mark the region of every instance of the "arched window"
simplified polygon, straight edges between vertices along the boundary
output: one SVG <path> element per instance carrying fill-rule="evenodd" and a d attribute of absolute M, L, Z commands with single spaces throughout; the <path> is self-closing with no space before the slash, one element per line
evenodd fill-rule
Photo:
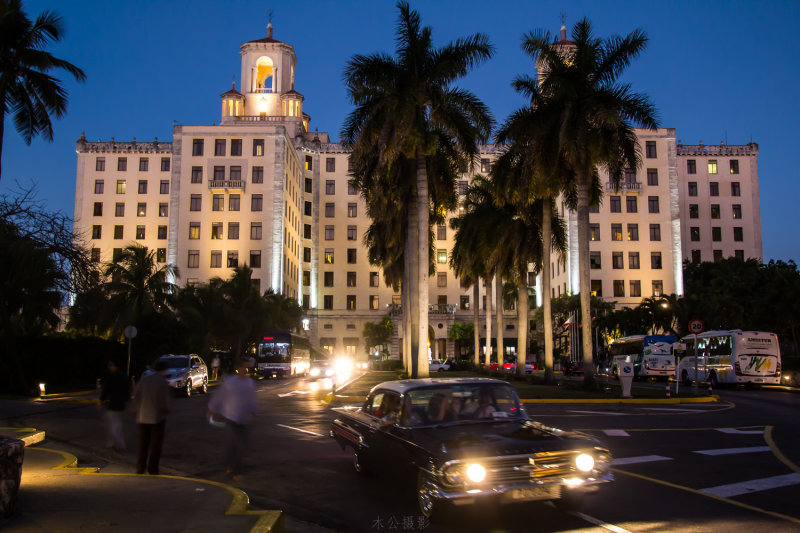
<path fill-rule="evenodd" d="M 262 56 L 258 58 L 256 65 L 256 92 L 260 92 L 269 93 L 273 92 L 273 88 L 274 68 L 272 60 L 266 56 Z"/>

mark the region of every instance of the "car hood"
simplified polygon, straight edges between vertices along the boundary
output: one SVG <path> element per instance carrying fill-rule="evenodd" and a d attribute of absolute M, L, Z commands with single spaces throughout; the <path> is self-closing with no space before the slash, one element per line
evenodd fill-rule
<path fill-rule="evenodd" d="M 417 428 L 411 429 L 408 438 L 416 445 L 442 461 L 472 457 L 483 457 L 505 455 L 517 455 L 568 449 L 589 448 L 603 445 L 587 434 L 553 428 L 534 421 L 488 421 L 473 423 Z"/>

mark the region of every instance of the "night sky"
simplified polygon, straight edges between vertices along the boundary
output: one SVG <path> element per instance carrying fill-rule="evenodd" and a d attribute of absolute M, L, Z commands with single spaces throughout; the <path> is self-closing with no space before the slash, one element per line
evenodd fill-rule
<path fill-rule="evenodd" d="M 7 117 L 0 194 L 36 183 L 39 199 L 50 209 L 73 215 L 76 159 L 75 142 L 84 130 L 88 140 L 170 140 L 173 124 L 208 124 L 220 121 L 220 94 L 230 89 L 233 79 L 239 89 L 240 43 L 264 37 L 270 8 L 273 12 L 274 38 L 293 45 L 298 60 L 295 89 L 305 96 L 304 111 L 311 116 L 311 130 L 328 131 L 336 142 L 350 106 L 341 81 L 344 64 L 354 53 L 393 52 L 397 11 L 392 2 L 376 1 L 180 1 L 116 0 L 92 1 L 26 0 L 24 5 L 31 18 L 49 8 L 61 14 L 66 24 L 66 38 L 48 50 L 85 70 L 87 81 L 79 85 L 62 72 L 70 98 L 67 116 L 56 122 L 54 143 L 36 139 L 30 147 L 24 144 Z M 432 26 L 436 46 L 479 31 L 487 34 L 496 48 L 495 57 L 475 70 L 459 84 L 484 100 L 499 123 L 524 102 L 509 86 L 516 75 L 534 70 L 531 62 L 519 47 L 523 33 L 542 27 L 557 34 L 564 12 L 568 28 L 584 15 L 592 22 L 598 37 L 627 33 L 638 27 L 646 31 L 651 41 L 642 56 L 630 67 L 625 80 L 652 98 L 658 110 L 661 126 L 675 128 L 682 144 L 746 144 L 752 140 L 760 144 L 759 169 L 764 259 L 800 260 L 800 183 L 793 130 L 798 126 L 798 83 L 800 2 L 683 1 L 565 2 L 436 1 L 411 3 L 422 15 L 423 24 Z"/>

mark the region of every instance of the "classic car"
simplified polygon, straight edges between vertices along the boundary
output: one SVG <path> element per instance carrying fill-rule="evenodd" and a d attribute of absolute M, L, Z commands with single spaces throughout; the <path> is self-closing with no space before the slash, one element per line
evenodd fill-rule
<path fill-rule="evenodd" d="M 574 509 L 580 505 L 585 494 L 598 490 L 600 485 L 614 479 L 610 470 L 611 456 L 606 446 L 586 434 L 553 428 L 530 419 L 513 388 L 505 381 L 483 378 L 464 378 L 446 379 L 428 378 L 385 382 L 372 389 L 362 406 L 337 408 L 337 418 L 332 422 L 330 434 L 342 448 L 352 447 L 354 468 L 358 472 L 377 470 L 382 466 L 391 465 L 415 474 L 417 499 L 421 513 L 429 518 L 439 514 L 443 506 L 550 500 L 562 509 Z"/>

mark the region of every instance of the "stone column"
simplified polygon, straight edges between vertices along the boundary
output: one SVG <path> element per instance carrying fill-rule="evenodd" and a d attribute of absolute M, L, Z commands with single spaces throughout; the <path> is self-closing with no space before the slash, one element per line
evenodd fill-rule
<path fill-rule="evenodd" d="M 7 517 L 11 515 L 16 510 L 17 498 L 20 486 L 25 443 L 21 440 L 4 437 L 0 437 L 0 516 Z"/>

